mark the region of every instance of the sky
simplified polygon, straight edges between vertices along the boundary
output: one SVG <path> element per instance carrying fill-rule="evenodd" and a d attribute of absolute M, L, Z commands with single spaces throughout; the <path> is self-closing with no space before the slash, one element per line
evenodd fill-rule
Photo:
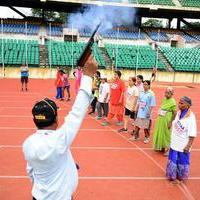
<path fill-rule="evenodd" d="M 7 7 L 0 6 L 0 18 L 22 18 L 21 16 L 11 9 Z M 30 15 L 31 11 L 31 9 L 29 8 L 24 8 L 14 7 L 17 9 L 21 12 L 26 15 Z"/>

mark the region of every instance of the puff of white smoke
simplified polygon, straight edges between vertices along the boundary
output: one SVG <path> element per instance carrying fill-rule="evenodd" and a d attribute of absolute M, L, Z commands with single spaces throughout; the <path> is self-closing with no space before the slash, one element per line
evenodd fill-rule
<path fill-rule="evenodd" d="M 128 25 L 132 25 L 134 20 L 135 14 L 136 13 L 134 8 L 120 7 L 114 7 L 108 6 L 110 7 L 100 6 L 90 6 L 86 8 L 85 8 L 83 12 L 79 12 L 71 14 L 68 19 L 68 28 L 72 27 L 77 28 L 81 30 L 85 29 L 89 29 L 93 31 L 97 25 L 101 22 L 100 32 L 106 32 L 106 31 L 111 29 L 116 26 Z"/>

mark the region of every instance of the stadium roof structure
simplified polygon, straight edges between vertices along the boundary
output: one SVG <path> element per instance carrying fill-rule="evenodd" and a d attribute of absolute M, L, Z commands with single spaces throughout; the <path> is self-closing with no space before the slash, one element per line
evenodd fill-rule
<path fill-rule="evenodd" d="M 139 18 L 143 17 L 162 18 L 171 19 L 176 18 L 181 20 L 183 18 L 200 19 L 200 7 L 184 7 L 180 4 L 180 0 L 170 0 L 174 3 L 171 5 L 160 5 L 150 4 L 128 3 L 131 2 L 138 2 L 138 0 L 100 0 L 45 0 L 20 0 L 22 1 L 16 0 L 0 0 L 0 6 L 6 6 L 11 8 L 17 12 L 14 6 L 18 7 L 39 8 L 46 10 L 51 10 L 61 12 L 75 12 L 89 6 L 103 6 L 107 7 L 110 6 L 114 6 L 118 7 L 119 5 L 122 9 L 128 7 L 137 9 L 137 15 Z M 149 2 L 153 2 L 152 0 Z"/>

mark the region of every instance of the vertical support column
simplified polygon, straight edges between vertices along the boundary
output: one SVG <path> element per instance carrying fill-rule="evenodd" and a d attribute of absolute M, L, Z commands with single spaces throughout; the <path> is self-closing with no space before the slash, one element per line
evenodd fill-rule
<path fill-rule="evenodd" d="M 50 71 L 50 75 L 52 79 L 52 38 L 51 40 L 52 30 L 51 23 L 49 23 L 49 31 L 50 45 L 49 43 L 50 47 L 49 45 L 50 52 L 49 61 Z"/>
<path fill-rule="evenodd" d="M 73 23 L 72 26 L 72 73 L 74 69 L 73 60 L 74 62 L 74 52 L 73 39 Z"/>
<path fill-rule="evenodd" d="M 2 46 L 2 50 L 1 48 L 2 52 L 2 56 L 1 54 L 2 58 L 2 65 L 3 73 L 3 77 L 5 77 L 5 70 L 4 57 L 4 39 L 3 35 L 4 37 L 3 32 L 4 32 L 3 25 L 3 19 L 1 19 L 1 32 Z"/>
<path fill-rule="evenodd" d="M 157 43 L 156 56 L 156 67 L 155 65 L 157 71 L 158 65 L 158 52 L 159 48 L 160 34 L 160 28 L 158 31 L 157 39 Z"/>
<path fill-rule="evenodd" d="M 26 37 L 24 38 L 26 38 L 25 49 L 25 53 L 26 57 L 25 62 L 26 66 L 28 66 L 28 43 L 27 30 L 27 22 L 25 22 L 25 33 Z"/>
<path fill-rule="evenodd" d="M 119 36 L 119 27 L 117 30 L 117 46 L 116 51 L 115 64 L 115 70 L 117 70 L 118 54 L 118 50 L 119 40 L 118 42 Z"/>
<path fill-rule="evenodd" d="M 137 75 L 138 66 L 139 60 L 139 42 L 141 34 L 140 29 L 139 27 L 138 31 L 138 35 L 137 44 L 137 48 L 136 61 L 135 75 L 136 77 Z"/>

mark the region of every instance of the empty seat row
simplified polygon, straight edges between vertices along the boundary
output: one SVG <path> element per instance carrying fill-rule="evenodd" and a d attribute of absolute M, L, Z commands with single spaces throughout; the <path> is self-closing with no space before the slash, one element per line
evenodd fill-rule
<path fill-rule="evenodd" d="M 70 42 L 51 42 L 47 42 L 48 50 L 48 62 L 50 62 L 51 61 L 53 65 L 63 65 L 67 66 L 76 65 L 79 58 L 85 47 L 86 43 Z M 96 44 L 93 47 L 93 53 L 100 67 L 105 67 L 105 62 L 103 58 L 101 53 Z"/>
<path fill-rule="evenodd" d="M 182 6 L 187 7 L 196 7 L 200 8 L 200 1 L 198 0 L 179 0 L 179 2 L 180 2 Z"/>
<path fill-rule="evenodd" d="M 108 54 L 113 61 L 114 61 L 116 65 L 122 68 L 131 68 L 133 69 L 137 67 L 141 69 L 150 69 L 157 65 L 159 69 L 163 70 L 165 69 L 165 65 L 159 60 L 156 59 L 156 52 L 149 46 L 139 46 L 127 45 L 123 45 L 107 44 L 106 47 Z"/>
<path fill-rule="evenodd" d="M 160 47 L 160 49 L 163 53 L 174 69 L 176 71 L 184 71 L 199 72 L 200 62 L 200 49 L 198 48 L 178 48 L 164 47 Z"/>
<path fill-rule="evenodd" d="M 38 66 L 39 64 L 39 45 L 37 41 L 21 40 L 16 40 L 13 39 L 9 40 L 0 40 L 0 55 L 1 55 L 0 59 L 0 63 L 2 63 L 12 65 L 19 65 L 25 63 L 29 62 L 27 63 L 30 65 Z"/>

